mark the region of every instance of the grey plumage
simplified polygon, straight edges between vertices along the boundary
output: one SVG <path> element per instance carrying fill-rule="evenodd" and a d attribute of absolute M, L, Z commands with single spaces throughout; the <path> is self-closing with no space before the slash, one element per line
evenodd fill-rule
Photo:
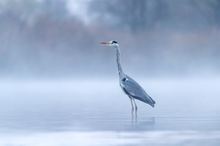
<path fill-rule="evenodd" d="M 122 79 L 120 85 L 123 90 L 128 96 L 146 103 L 152 106 L 153 108 L 155 103 L 155 102 L 144 90 L 137 82 L 128 76 L 126 74 L 125 78 Z"/>
<path fill-rule="evenodd" d="M 131 101 L 132 108 L 133 110 L 133 102 L 135 105 L 135 109 L 137 109 L 137 104 L 136 106 L 135 99 L 136 99 L 148 104 L 154 108 L 155 102 L 145 91 L 137 82 L 130 77 L 124 73 L 120 63 L 120 51 L 119 46 L 117 42 L 118 41 L 110 41 L 108 42 L 102 42 L 102 44 L 106 44 L 107 45 L 115 48 L 116 52 L 116 60 L 118 69 L 119 77 L 119 82 L 122 89 L 125 93 L 126 94 L 127 94 Z"/>

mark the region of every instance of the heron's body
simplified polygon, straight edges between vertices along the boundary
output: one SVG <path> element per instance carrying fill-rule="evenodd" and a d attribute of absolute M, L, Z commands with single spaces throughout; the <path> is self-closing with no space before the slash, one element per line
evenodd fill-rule
<path fill-rule="evenodd" d="M 131 98 L 133 98 L 139 100 L 148 104 L 152 106 L 153 108 L 155 103 L 155 102 L 145 91 L 137 82 L 128 76 L 126 75 L 127 76 L 120 81 L 120 85 L 123 91 Z"/>
<path fill-rule="evenodd" d="M 103 44 L 108 44 L 113 47 L 115 48 L 116 52 L 116 60 L 118 69 L 119 77 L 119 82 L 122 89 L 125 93 L 129 97 L 131 101 L 132 109 L 134 108 L 133 106 L 133 102 L 135 104 L 135 108 L 137 111 L 137 106 L 135 102 L 135 99 L 139 100 L 150 105 L 150 106 L 154 107 L 155 102 L 145 91 L 137 82 L 130 77 L 124 73 L 120 63 L 120 51 L 119 46 L 116 41 L 111 41 L 108 43 L 103 42 L 105 43 Z"/>

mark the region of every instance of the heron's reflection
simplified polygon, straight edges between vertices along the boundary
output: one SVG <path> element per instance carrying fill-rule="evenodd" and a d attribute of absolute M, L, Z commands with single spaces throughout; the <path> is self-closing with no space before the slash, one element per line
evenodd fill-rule
<path fill-rule="evenodd" d="M 131 122 L 133 123 L 137 123 L 138 120 L 137 109 L 134 110 L 132 107 L 131 112 Z"/>
<path fill-rule="evenodd" d="M 132 127 L 134 126 L 136 128 L 141 128 L 142 130 L 147 129 L 153 129 L 155 124 L 155 117 L 146 117 L 143 119 L 139 120 L 138 118 L 138 114 L 137 110 L 131 110 L 131 119 Z"/>

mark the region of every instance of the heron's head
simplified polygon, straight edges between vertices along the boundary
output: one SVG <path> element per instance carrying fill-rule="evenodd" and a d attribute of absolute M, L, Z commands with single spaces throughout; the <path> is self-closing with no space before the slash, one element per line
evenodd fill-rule
<path fill-rule="evenodd" d="M 113 41 L 101 42 L 100 44 L 107 46 L 114 47 L 118 47 L 119 45 L 117 41 L 111 40 Z"/>

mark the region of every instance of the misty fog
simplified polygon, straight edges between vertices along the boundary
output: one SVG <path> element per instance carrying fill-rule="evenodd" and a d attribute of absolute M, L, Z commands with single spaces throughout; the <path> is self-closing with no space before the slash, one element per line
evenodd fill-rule
<path fill-rule="evenodd" d="M 23 78 L 30 77 L 78 77 L 79 75 L 88 76 L 111 76 L 116 73 L 115 60 L 115 54 L 114 50 L 104 48 L 99 45 L 99 41 L 110 40 L 116 40 L 120 43 L 122 55 L 122 64 L 127 72 L 145 77 L 172 76 L 188 76 L 219 75 L 219 41 L 220 17 L 219 6 L 220 4 L 218 0 L 189 0 L 181 1 L 159 0 L 141 0 L 137 1 L 131 0 L 113 0 L 109 1 L 95 0 L 84 0 L 80 1 L 68 0 L 2 0 L 0 3 L 0 40 L 1 44 L 0 51 L 0 64 L 1 68 L 0 73 L 2 78 L 9 77 Z"/>

